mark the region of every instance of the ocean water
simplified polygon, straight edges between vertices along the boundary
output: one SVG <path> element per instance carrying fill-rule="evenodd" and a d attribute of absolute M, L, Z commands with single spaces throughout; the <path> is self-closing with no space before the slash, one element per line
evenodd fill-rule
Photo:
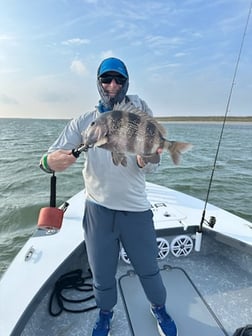
<path fill-rule="evenodd" d="M 4 273 L 13 258 L 36 228 L 38 214 L 41 207 L 49 206 L 50 182 L 50 175 L 43 172 L 39 169 L 39 160 L 42 155 L 56 138 L 66 124 L 67 120 L 8 119 L 7 119 L 0 119 L 0 242 L 0 276 Z M 204 200 L 206 197 L 222 125 L 218 123 L 165 123 L 169 139 L 191 142 L 194 146 L 192 150 L 184 155 L 180 166 L 174 166 L 166 152 L 162 156 L 162 163 L 158 171 L 147 176 L 146 180 L 167 186 Z M 247 123 L 239 124 L 226 124 L 224 130 L 213 180 L 209 196 L 209 202 L 219 206 L 252 222 L 252 153 L 251 144 L 252 124 Z M 84 187 L 81 171 L 84 158 L 80 157 L 76 163 L 66 171 L 57 174 L 57 206 Z"/>

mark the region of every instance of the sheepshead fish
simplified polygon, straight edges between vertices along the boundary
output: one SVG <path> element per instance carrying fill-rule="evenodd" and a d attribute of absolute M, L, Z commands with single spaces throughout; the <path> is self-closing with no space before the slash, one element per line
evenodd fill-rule
<path fill-rule="evenodd" d="M 139 155 L 143 158 L 144 162 L 158 163 L 160 159 L 159 155 L 156 150 L 160 149 L 167 150 L 170 154 L 174 164 L 178 164 L 180 160 L 180 155 L 188 150 L 193 146 L 190 143 L 171 141 L 165 138 L 166 131 L 163 126 L 156 121 L 153 117 L 140 110 L 130 103 L 125 104 L 117 104 L 112 111 L 104 113 L 90 124 L 89 126 L 82 134 L 84 142 L 83 144 L 84 148 L 89 148 L 95 146 L 111 151 L 113 163 L 116 165 L 122 164 L 120 165 L 127 166 L 127 161 L 126 154 L 132 154 Z"/>

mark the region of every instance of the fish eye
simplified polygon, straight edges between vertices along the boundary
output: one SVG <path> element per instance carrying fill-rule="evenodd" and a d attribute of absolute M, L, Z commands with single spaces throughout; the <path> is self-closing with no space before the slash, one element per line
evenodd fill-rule
<path fill-rule="evenodd" d="M 90 126 L 94 126 L 95 125 L 95 121 L 91 122 Z"/>

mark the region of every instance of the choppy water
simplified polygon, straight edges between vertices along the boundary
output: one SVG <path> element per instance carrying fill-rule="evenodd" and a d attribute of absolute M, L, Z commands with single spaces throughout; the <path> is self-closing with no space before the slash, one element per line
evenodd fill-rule
<path fill-rule="evenodd" d="M 39 159 L 58 135 L 67 122 L 66 120 L 0 119 L 0 230 L 0 277 L 14 256 L 35 229 L 40 207 L 49 206 L 50 176 L 42 172 L 38 167 Z M 252 221 L 252 154 L 251 143 L 252 125 L 248 123 L 241 124 L 226 124 L 217 163 L 209 199 L 209 202 L 215 204 L 244 218 Z M 163 155 L 162 164 L 158 172 L 149 175 L 147 180 L 170 187 L 205 200 L 206 196 L 221 129 L 222 124 L 188 123 L 165 124 L 169 131 L 169 139 L 184 140 L 192 142 L 194 146 L 192 150 L 184 155 L 181 165 L 177 167 L 172 164 L 168 155 Z M 83 182 L 81 172 L 84 158 L 80 158 L 77 163 L 65 172 L 57 174 L 57 204 L 60 204 L 82 188 Z"/>

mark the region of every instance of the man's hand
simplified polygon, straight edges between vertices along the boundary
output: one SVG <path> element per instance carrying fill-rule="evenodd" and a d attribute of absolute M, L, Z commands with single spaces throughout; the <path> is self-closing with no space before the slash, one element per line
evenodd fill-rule
<path fill-rule="evenodd" d="M 77 159 L 72 155 L 72 151 L 70 150 L 57 150 L 57 151 L 50 153 L 47 157 L 47 161 L 48 165 L 53 171 L 58 172 L 64 171 L 66 169 L 71 165 L 76 162 Z"/>
<path fill-rule="evenodd" d="M 152 156 L 148 157 L 146 157 L 139 155 L 136 156 L 137 164 L 140 168 L 142 168 L 149 162 L 154 163 L 158 163 L 160 160 L 160 154 L 162 154 L 163 150 L 162 148 L 158 148 L 156 152 L 157 153 Z"/>
<path fill-rule="evenodd" d="M 136 156 L 137 164 L 139 167 L 139 168 L 143 168 L 146 164 L 143 158 L 141 157 L 143 156 L 138 155 Z"/>

